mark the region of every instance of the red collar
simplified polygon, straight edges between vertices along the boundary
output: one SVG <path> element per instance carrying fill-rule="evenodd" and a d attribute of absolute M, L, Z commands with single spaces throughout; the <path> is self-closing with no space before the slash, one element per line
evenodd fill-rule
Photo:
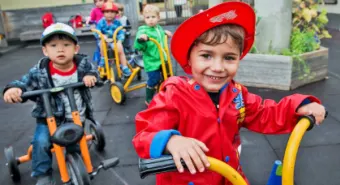
<path fill-rule="evenodd" d="M 74 65 L 69 71 L 62 71 L 58 69 L 57 69 L 53 66 L 53 62 L 51 60 L 49 63 L 50 74 L 52 75 L 57 74 L 63 76 L 67 76 L 71 75 L 76 72 L 77 68 L 76 63 L 75 65 L 75 61 L 74 63 L 73 61 Z"/>

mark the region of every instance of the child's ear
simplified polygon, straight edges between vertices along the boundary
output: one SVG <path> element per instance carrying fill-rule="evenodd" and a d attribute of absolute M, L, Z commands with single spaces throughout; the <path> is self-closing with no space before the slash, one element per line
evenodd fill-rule
<path fill-rule="evenodd" d="M 42 47 L 43 54 L 47 57 L 48 57 L 48 53 L 46 47 Z"/>
<path fill-rule="evenodd" d="M 75 54 L 79 54 L 78 53 L 80 49 L 80 45 L 76 45 L 75 48 Z"/>

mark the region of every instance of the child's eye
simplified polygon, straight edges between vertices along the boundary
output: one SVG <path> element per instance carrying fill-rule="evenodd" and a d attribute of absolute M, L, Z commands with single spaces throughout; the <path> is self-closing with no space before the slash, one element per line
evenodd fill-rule
<path fill-rule="evenodd" d="M 56 44 L 51 44 L 52 47 L 56 47 Z"/>
<path fill-rule="evenodd" d="M 223 58 L 226 60 L 235 60 L 236 58 L 231 56 L 227 56 Z"/>
<path fill-rule="evenodd" d="M 211 57 L 211 55 L 207 54 L 204 54 L 200 55 L 200 56 L 206 59 L 210 59 Z"/>
<path fill-rule="evenodd" d="M 64 46 L 69 46 L 71 44 L 64 44 Z"/>

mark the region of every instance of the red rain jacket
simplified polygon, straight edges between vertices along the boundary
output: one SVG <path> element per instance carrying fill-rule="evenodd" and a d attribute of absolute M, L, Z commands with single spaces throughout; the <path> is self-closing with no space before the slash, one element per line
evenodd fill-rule
<path fill-rule="evenodd" d="M 226 162 L 244 176 L 241 168 L 239 164 L 239 156 L 237 148 L 240 144 L 239 129 L 243 127 L 255 132 L 266 134 L 281 134 L 290 133 L 297 122 L 298 118 L 296 111 L 306 98 L 308 102 L 320 102 L 316 97 L 298 94 L 291 95 L 284 98 L 278 103 L 273 100 L 264 100 L 259 96 L 248 92 L 247 88 L 233 81 L 229 83 L 221 89 L 220 96 L 219 110 L 217 110 L 208 93 L 197 83 L 185 77 L 171 77 L 165 82 L 163 91 L 156 95 L 149 106 L 147 110 L 140 112 L 136 115 L 136 124 L 137 134 L 133 139 L 133 144 L 139 157 L 142 158 L 156 158 L 163 155 L 163 151 L 171 135 L 178 134 L 188 137 L 195 138 L 205 143 L 210 151 L 205 155 L 213 157 Z M 194 176 L 188 170 L 183 173 L 171 172 L 156 175 L 156 185 L 232 185 L 220 175 L 214 172 L 206 170 L 204 173 L 197 172 Z"/>

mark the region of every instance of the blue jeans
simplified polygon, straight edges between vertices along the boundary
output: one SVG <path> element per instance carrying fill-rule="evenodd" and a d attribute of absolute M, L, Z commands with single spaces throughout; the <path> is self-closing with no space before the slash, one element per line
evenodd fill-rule
<path fill-rule="evenodd" d="M 50 135 L 49 130 L 47 125 L 42 123 L 37 123 L 36 129 L 34 135 L 32 143 L 33 148 L 32 153 L 32 172 L 31 176 L 36 177 L 44 175 L 51 175 L 52 173 L 52 154 L 51 152 L 52 144 L 50 140 Z M 67 147 L 67 151 L 71 151 L 71 150 L 79 152 L 79 146 L 77 145 L 75 146 L 71 146 Z"/>
<path fill-rule="evenodd" d="M 100 43 L 100 40 L 95 41 L 97 42 L 96 47 L 97 45 L 95 52 L 94 50 L 93 58 L 93 62 L 97 64 L 98 66 L 99 64 L 101 59 L 101 55 L 100 51 L 101 53 L 100 48 L 98 42 Z"/>
<path fill-rule="evenodd" d="M 32 143 L 33 148 L 32 153 L 32 172 L 31 177 L 36 177 L 44 175 L 48 175 L 52 173 L 52 154 L 50 150 L 51 150 L 52 146 L 50 139 L 50 135 L 49 130 L 47 125 L 45 124 L 38 123 L 35 131 Z"/>
<path fill-rule="evenodd" d="M 148 87 L 152 88 L 158 85 L 161 79 L 161 74 L 160 70 L 156 70 L 156 71 L 147 72 L 148 77 L 147 84 Z"/>

